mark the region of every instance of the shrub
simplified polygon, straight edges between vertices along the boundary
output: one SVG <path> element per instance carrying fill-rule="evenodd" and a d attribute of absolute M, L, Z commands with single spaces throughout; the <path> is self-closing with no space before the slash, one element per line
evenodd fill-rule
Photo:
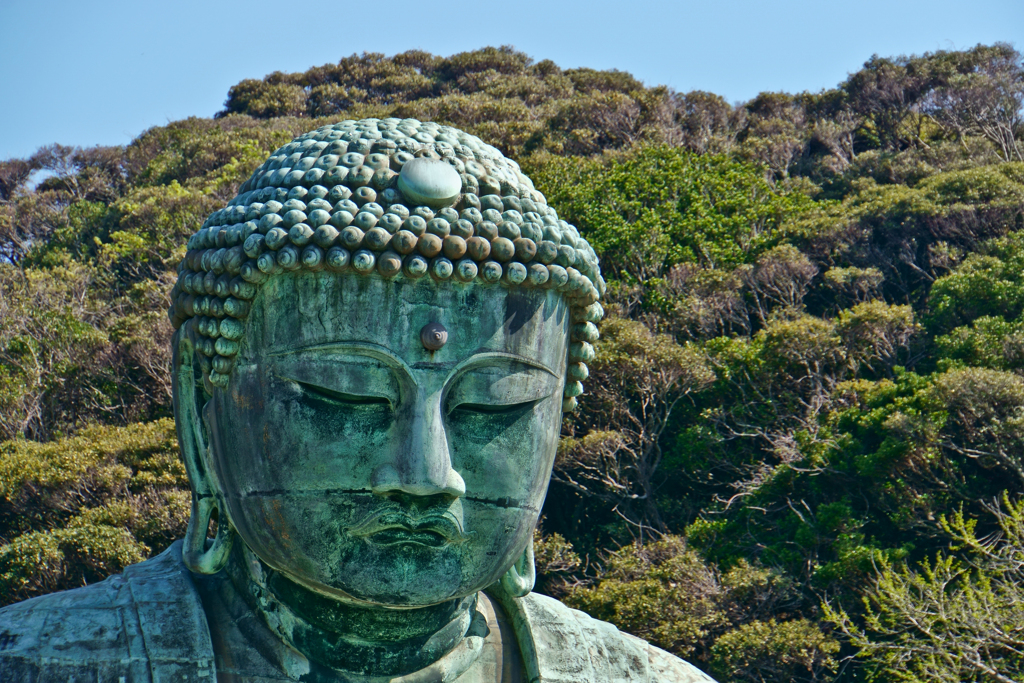
<path fill-rule="evenodd" d="M 630 544 L 607 556 L 595 582 L 573 586 L 563 600 L 568 604 L 676 654 L 706 665 L 711 662 L 727 673 L 725 681 L 815 681 L 821 678 L 800 678 L 806 668 L 808 677 L 835 669 L 831 655 L 838 651 L 838 643 L 824 635 L 814 623 L 800 618 L 768 627 L 762 620 L 774 614 L 792 612 L 800 602 L 792 581 L 782 573 L 742 560 L 723 574 L 688 547 L 681 537 L 667 536 L 656 542 Z M 778 660 L 764 670 L 764 678 L 756 678 L 757 668 L 763 659 L 773 657 Z M 800 637 L 800 642 L 789 641 L 788 650 L 786 637 Z M 773 637 L 765 629 L 788 636 Z"/>
<path fill-rule="evenodd" d="M 664 540 L 644 545 L 628 545 L 608 556 L 603 574 L 595 586 L 573 588 L 565 598 L 567 604 L 615 625 L 662 648 L 684 657 L 690 656 L 708 640 L 709 635 L 723 630 L 728 624 L 727 616 L 718 603 L 723 591 L 716 571 L 705 564 L 695 552 L 686 548 L 682 538 L 670 537 Z"/>
<path fill-rule="evenodd" d="M 813 683 L 830 680 L 837 669 L 837 662 L 834 657 L 840 650 L 839 642 L 827 635 L 814 623 L 803 618 L 781 623 L 772 618 L 767 621 L 753 621 L 729 632 L 717 639 L 711 650 L 711 670 L 723 682 L 738 682 L 763 683 L 769 681 L 786 681 L 792 683 Z"/>
<path fill-rule="evenodd" d="M 101 579 L 166 548 L 172 541 L 183 536 L 190 512 L 190 498 L 185 471 L 179 458 L 173 421 L 168 419 L 125 427 L 93 427 L 82 430 L 77 436 L 43 444 L 24 440 L 0 442 L 0 603 L 5 604 L 51 591 L 71 588 Z"/>
<path fill-rule="evenodd" d="M 127 566 L 145 560 L 151 549 L 137 541 L 128 530 L 101 524 L 91 524 L 79 522 L 66 528 L 47 531 L 34 531 L 17 537 L 13 542 L 0 546 L 0 605 L 15 602 L 46 593 L 73 588 L 106 578 Z"/>
<path fill-rule="evenodd" d="M 865 615 L 861 624 L 837 606 L 826 605 L 826 616 L 860 649 L 858 656 L 867 662 L 868 680 L 910 683 L 958 683 L 967 681 L 1012 683 L 1024 677 L 1024 573 L 1020 559 L 1024 556 L 1024 501 L 1013 502 L 1005 496 L 1001 507 L 992 507 L 999 534 L 977 534 L 978 522 L 959 512 L 940 521 L 951 542 L 951 552 L 938 553 L 934 561 L 923 561 L 915 568 L 883 562 L 864 596 Z"/>
<path fill-rule="evenodd" d="M 657 146 L 640 148 L 604 159 L 552 158 L 527 169 L 534 181 L 570 223 L 574 223 L 602 257 L 602 270 L 611 276 L 643 282 L 675 264 L 689 262 L 717 268 L 749 262 L 781 240 L 783 219 L 803 209 L 807 197 L 782 191 L 768 183 L 759 167 L 720 156 L 699 155 L 676 148 Z"/>

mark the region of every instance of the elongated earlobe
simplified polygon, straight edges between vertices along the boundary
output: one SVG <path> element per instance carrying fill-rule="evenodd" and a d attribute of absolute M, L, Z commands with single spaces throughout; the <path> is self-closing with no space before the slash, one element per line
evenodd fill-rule
<path fill-rule="evenodd" d="M 183 561 L 191 571 L 201 574 L 215 574 L 222 570 L 226 564 L 235 534 L 212 498 L 201 498 L 193 493 L 192 511 L 183 545 Z M 225 519 L 224 523 L 219 521 L 215 538 L 211 541 L 207 537 L 207 532 L 214 510 L 218 510 L 218 520 Z"/>
<path fill-rule="evenodd" d="M 522 555 L 502 577 L 499 583 L 502 591 L 512 598 L 522 598 L 529 594 L 534 588 L 536 576 L 533 541 L 532 537 Z"/>
<path fill-rule="evenodd" d="M 178 439 L 192 490 L 192 510 L 183 545 L 183 562 L 193 572 L 203 574 L 217 574 L 226 564 L 235 535 L 220 492 L 209 466 L 209 448 L 197 399 L 196 372 L 194 366 L 195 350 L 189 335 L 191 325 L 185 325 L 177 331 L 174 347 L 174 394 L 173 399 Z M 208 528 L 215 511 L 217 512 L 217 534 L 211 542 L 207 537 Z"/>

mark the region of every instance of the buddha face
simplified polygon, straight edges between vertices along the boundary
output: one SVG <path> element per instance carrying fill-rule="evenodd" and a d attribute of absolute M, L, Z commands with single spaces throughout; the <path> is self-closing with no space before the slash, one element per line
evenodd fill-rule
<path fill-rule="evenodd" d="M 246 326 L 246 336 L 227 389 L 217 391 L 203 411 L 210 440 L 211 463 L 224 495 L 227 514 L 245 544 L 267 564 L 310 590 L 335 598 L 396 607 L 426 606 L 473 593 L 497 581 L 527 547 L 543 501 L 557 446 L 567 349 L 568 307 L 557 292 L 483 285 L 458 285 L 318 273 L 274 277 L 259 290 Z M 420 331 L 433 322 L 447 329 L 447 342 L 435 351 L 425 347 Z"/>

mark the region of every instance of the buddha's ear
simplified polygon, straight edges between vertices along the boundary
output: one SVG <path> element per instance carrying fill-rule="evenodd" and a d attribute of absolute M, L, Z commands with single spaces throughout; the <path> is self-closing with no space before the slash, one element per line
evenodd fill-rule
<path fill-rule="evenodd" d="M 535 560 L 532 534 L 522 554 L 517 560 L 506 572 L 499 581 L 488 589 L 500 599 L 519 598 L 525 597 L 533 590 L 536 578 Z"/>
<path fill-rule="evenodd" d="M 215 474 L 210 466 L 209 431 L 202 411 L 212 394 L 212 387 L 208 383 L 202 370 L 193 339 L 193 326 L 189 320 L 175 334 L 173 340 L 173 403 L 178 439 L 192 491 L 192 508 L 183 546 L 183 561 L 191 571 L 202 574 L 215 574 L 225 567 L 234 536 Z M 217 512 L 217 533 L 211 544 L 207 538 L 209 525 L 215 511 Z"/>

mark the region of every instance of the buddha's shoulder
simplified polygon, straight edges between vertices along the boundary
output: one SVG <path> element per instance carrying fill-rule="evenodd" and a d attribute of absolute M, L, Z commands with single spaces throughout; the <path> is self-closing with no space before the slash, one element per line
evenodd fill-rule
<path fill-rule="evenodd" d="M 621 632 L 611 624 L 595 619 L 552 598 L 532 593 L 523 598 L 501 601 L 514 628 L 530 678 L 553 682 L 604 681 L 646 681 L 661 683 L 715 683 L 712 679 L 691 664 L 634 636 Z"/>
<path fill-rule="evenodd" d="M 185 681 L 211 681 L 213 677 L 213 653 L 202 604 L 186 568 L 182 565 L 180 541 L 156 557 L 125 569 L 123 573 L 84 587 L 34 598 L 0 609 L 0 680 L 22 680 L 40 683 L 75 680 L 118 681 L 176 680 Z"/>

